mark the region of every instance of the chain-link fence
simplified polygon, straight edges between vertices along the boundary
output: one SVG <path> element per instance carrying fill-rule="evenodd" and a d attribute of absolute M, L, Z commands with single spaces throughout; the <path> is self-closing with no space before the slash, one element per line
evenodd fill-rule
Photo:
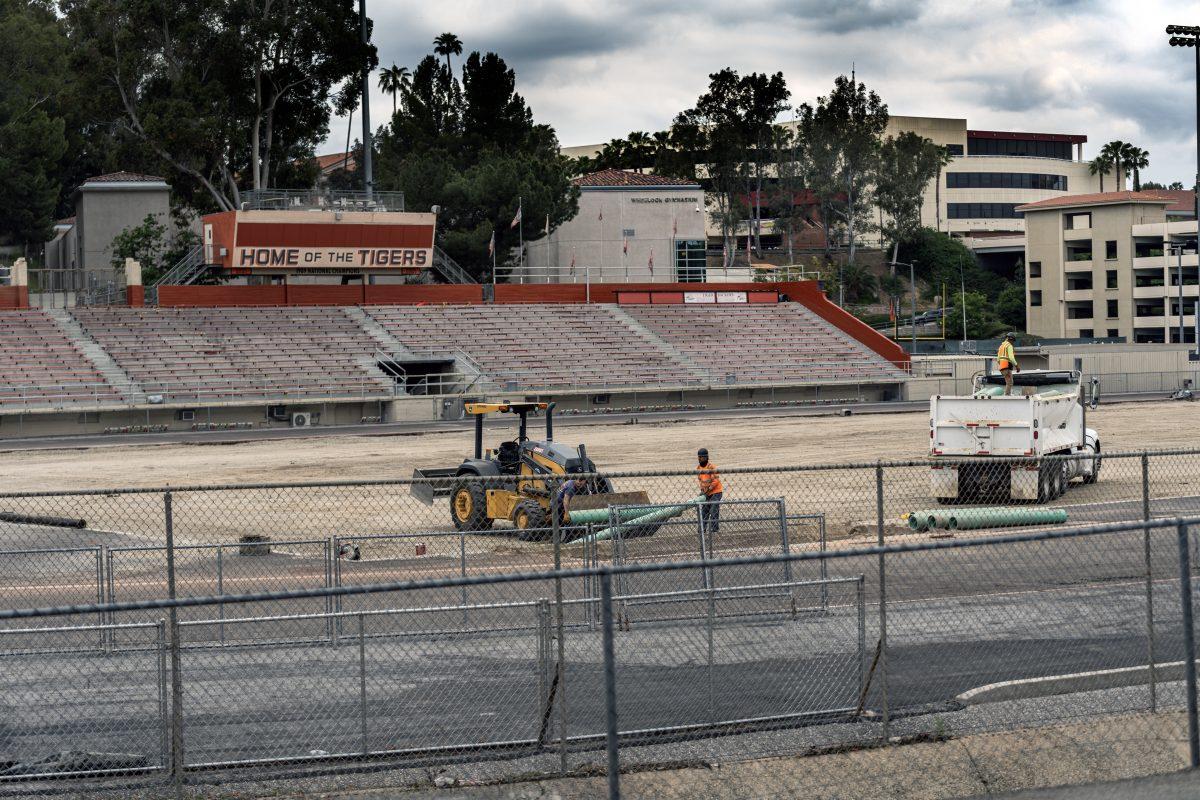
<path fill-rule="evenodd" d="M 1161 772 L 1198 764 L 1192 580 L 1200 518 L 1142 521 L 937 539 L 921 536 L 883 546 L 784 548 L 778 539 L 760 552 L 710 556 L 693 526 L 696 547 L 671 560 L 590 555 L 557 571 L 463 573 L 462 540 L 419 536 L 359 541 L 359 551 L 406 559 L 433 548 L 442 564 L 403 583 L 348 579 L 325 584 L 238 583 L 239 594 L 201 596 L 225 580 L 232 551 L 167 551 L 167 585 L 197 593 L 174 600 L 120 595 L 50 609 L 0 612 L 0 696 L 7 712 L 0 733 L 0 792 L 172 792 L 174 783 L 198 794 L 274 777 L 306 789 L 378 785 L 409 786 L 571 776 L 632 796 L 860 796 L 886 781 L 893 795 L 959 796 L 979 780 L 1012 787 Z M 776 537 L 794 529 L 781 502 L 771 500 L 722 515 L 720 531 L 755 518 Z M 154 572 L 156 550 L 113 553 L 120 577 L 124 560 Z M 299 539 L 285 546 L 325 564 L 332 552 Z M 569 532 L 594 541 L 601 528 Z M 764 768 L 753 760 L 788 755 Z"/>

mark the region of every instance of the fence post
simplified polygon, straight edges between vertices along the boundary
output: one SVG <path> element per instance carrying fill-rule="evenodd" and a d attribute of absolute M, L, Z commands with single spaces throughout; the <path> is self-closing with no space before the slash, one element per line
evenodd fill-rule
<path fill-rule="evenodd" d="M 357 616 L 358 630 L 359 670 L 359 691 L 361 750 L 364 755 L 369 753 L 368 741 L 366 668 L 365 649 L 364 615 L 360 612 Z"/>
<path fill-rule="evenodd" d="M 786 508 L 786 500 L 781 496 L 778 500 L 778 503 L 782 554 L 786 557 L 790 555 L 790 540 Z M 788 559 L 784 561 L 784 574 L 785 582 L 791 584 L 793 577 L 792 562 Z"/>
<path fill-rule="evenodd" d="M 620 800 L 620 785 L 618 739 L 618 726 L 613 624 L 613 598 L 610 571 L 605 570 L 600 576 L 605 694 L 607 774 L 608 794 L 609 800 Z"/>
<path fill-rule="evenodd" d="M 177 609 L 173 605 L 169 610 L 168 619 L 170 634 L 171 688 L 171 760 L 170 773 L 177 800 L 182 800 L 182 791 L 184 762 L 183 691 L 181 673 L 181 648 Z M 172 492 L 164 492 L 164 513 L 167 559 L 167 586 L 169 599 L 176 600 L 175 561 L 173 526 L 173 507 Z"/>
<path fill-rule="evenodd" d="M 565 633 L 562 577 L 556 575 L 555 582 L 557 656 L 556 672 L 559 707 L 558 721 L 560 745 L 559 758 L 560 771 L 565 774 L 568 768 L 568 736 L 567 701 L 565 667 Z M 554 551 L 554 567 L 556 572 L 561 569 L 561 557 L 562 533 L 560 521 L 561 516 L 558 481 L 550 481 L 551 497 L 550 510 Z"/>
<path fill-rule="evenodd" d="M 857 615 L 858 662 L 859 687 L 858 696 L 863 699 L 866 686 L 866 623 L 865 600 L 865 574 L 859 574 L 856 589 Z"/>
<path fill-rule="evenodd" d="M 887 672 L 887 616 L 885 555 L 880 553 L 878 557 L 880 648 L 879 668 L 882 724 L 881 728 L 883 741 L 885 745 L 890 738 L 890 717 Z M 883 469 L 881 462 L 877 462 L 876 474 L 877 544 L 881 547 L 885 545 L 884 524 Z"/>
<path fill-rule="evenodd" d="M 95 549 L 96 562 L 97 594 L 97 605 L 103 605 L 105 600 L 105 559 L 106 545 L 101 545 Z M 101 652 L 107 652 L 106 643 L 109 631 L 105 627 L 108 614 L 102 610 L 98 615 L 98 623 L 101 627 L 99 644 Z"/>
<path fill-rule="evenodd" d="M 467 585 L 465 579 L 467 575 L 466 560 L 465 532 L 461 531 L 459 533 L 460 545 L 459 549 L 460 563 L 460 577 L 464 579 L 461 589 L 461 601 L 463 608 L 463 620 L 464 628 L 469 624 L 469 613 L 467 608 L 469 601 L 469 594 Z"/>
<path fill-rule="evenodd" d="M 1156 646 L 1154 622 L 1152 564 L 1151 543 L 1151 531 L 1148 525 L 1143 528 L 1144 538 L 1144 551 L 1147 641 L 1148 653 L 1150 711 L 1155 713 L 1157 706 Z M 1149 461 L 1147 452 L 1143 452 L 1141 456 L 1142 500 L 1142 513 L 1144 522 L 1150 520 L 1149 471 Z"/>
<path fill-rule="evenodd" d="M 1194 769 L 1200 766 L 1200 730 L 1197 723 L 1197 682 L 1195 656 L 1195 642 L 1193 622 L 1193 610 L 1188 529 L 1184 523 L 1178 523 L 1177 528 L 1182 619 L 1182 630 L 1184 642 L 1184 659 L 1187 699 L 1188 740 L 1189 746 L 1189 765 Z"/>
<path fill-rule="evenodd" d="M 715 598 L 713 590 L 709 589 L 707 596 L 706 634 L 707 638 L 707 665 L 706 678 L 708 707 L 713 720 L 716 721 L 717 713 L 715 707 L 715 702 L 713 676 L 715 651 L 714 642 L 715 612 Z"/>
<path fill-rule="evenodd" d="M 223 577 L 223 545 L 217 544 L 217 594 L 222 597 L 224 596 Z M 219 641 L 222 646 L 225 642 L 224 617 L 224 602 L 218 604 L 219 628 Z"/>
<path fill-rule="evenodd" d="M 165 770 L 170 770 L 170 748 L 171 718 L 168 705 L 167 663 L 166 619 L 160 619 L 157 624 L 157 635 L 156 639 L 159 703 L 160 729 L 160 765 Z"/>

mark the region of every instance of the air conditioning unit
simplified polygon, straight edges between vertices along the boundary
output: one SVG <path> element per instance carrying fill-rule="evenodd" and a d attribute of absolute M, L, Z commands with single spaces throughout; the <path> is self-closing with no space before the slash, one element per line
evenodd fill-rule
<path fill-rule="evenodd" d="M 312 423 L 312 415 L 307 412 L 299 412 L 291 414 L 291 426 L 294 428 L 298 428 L 309 427 Z"/>

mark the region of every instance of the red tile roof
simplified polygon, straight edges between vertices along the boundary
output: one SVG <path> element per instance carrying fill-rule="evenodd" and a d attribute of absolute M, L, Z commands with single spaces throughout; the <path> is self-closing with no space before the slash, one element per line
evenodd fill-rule
<path fill-rule="evenodd" d="M 316 156 L 315 160 L 319 169 L 323 174 L 341 168 L 345 164 L 346 171 L 355 171 L 356 167 L 356 161 L 353 153 L 340 152 Z"/>
<path fill-rule="evenodd" d="M 1154 203 L 1166 205 L 1172 204 L 1176 201 L 1158 190 L 1138 192 L 1130 191 L 1122 191 L 1062 196 L 1034 202 L 1018 206 L 1016 211 L 1041 210 L 1092 205 L 1108 205 L 1128 203 Z"/>
<path fill-rule="evenodd" d="M 612 168 L 571 179 L 574 185 L 582 187 L 630 187 L 669 186 L 694 187 L 698 185 L 695 181 L 683 179 L 676 179 L 657 175 L 632 172 Z"/>
<path fill-rule="evenodd" d="M 166 182 L 163 177 L 121 171 L 112 173 L 90 177 L 84 181 L 84 185 L 92 183 L 109 182 L 143 183 L 160 182 Z"/>
<path fill-rule="evenodd" d="M 1155 194 L 1170 198 L 1174 201 L 1172 205 L 1166 208 L 1167 214 L 1185 212 L 1195 213 L 1195 209 L 1196 197 L 1195 193 L 1189 190 L 1154 190 Z"/>

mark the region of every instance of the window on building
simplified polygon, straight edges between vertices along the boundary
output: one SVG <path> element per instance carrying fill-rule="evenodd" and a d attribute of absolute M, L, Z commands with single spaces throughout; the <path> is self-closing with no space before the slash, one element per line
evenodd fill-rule
<path fill-rule="evenodd" d="M 1093 338 L 1094 329 L 1080 329 L 1079 338 L 1084 339 L 1089 339 Z"/>
<path fill-rule="evenodd" d="M 1106 270 L 1106 289 L 1118 289 L 1118 275 L 1116 270 Z"/>
<path fill-rule="evenodd" d="M 1042 265 L 1040 261 L 1031 261 L 1029 264 L 1029 278 L 1040 278 L 1042 273 Z"/>
<path fill-rule="evenodd" d="M 945 149 L 946 153 L 951 156 L 964 156 L 964 146 L 961 144 L 946 144 Z"/>
<path fill-rule="evenodd" d="M 1013 203 L 947 203 L 947 216 L 951 219 L 1021 219 L 1023 215 L 1015 211 L 1016 207 L 1021 204 Z"/>
<path fill-rule="evenodd" d="M 704 282 L 706 278 L 706 240 L 676 240 L 675 245 L 675 259 L 676 281 L 681 282 Z"/>
<path fill-rule="evenodd" d="M 968 137 L 967 153 L 971 155 L 1052 158 L 1072 161 L 1072 144 L 1067 141 L 1046 141 L 1030 139 L 1000 139 L 984 137 Z"/>
<path fill-rule="evenodd" d="M 635 238 L 636 233 L 635 229 L 623 229 L 622 236 L 625 238 Z"/>
<path fill-rule="evenodd" d="M 1111 319 L 1119 317 L 1119 306 L 1117 300 L 1111 299 L 1107 301 L 1107 318 Z"/>
<path fill-rule="evenodd" d="M 1107 338 L 1119 338 L 1119 329 L 1108 329 L 1106 334 Z"/>
<path fill-rule="evenodd" d="M 947 188 L 999 188 L 1032 189 L 1067 191 L 1067 177 L 1062 175 L 1030 173 L 986 172 L 949 172 L 947 176 Z"/>
<path fill-rule="evenodd" d="M 1033 307 L 1037 307 L 1042 305 L 1042 292 L 1039 290 L 1032 290 L 1030 293 L 1030 305 Z"/>
<path fill-rule="evenodd" d="M 1106 260 L 1117 260 L 1117 242 L 1114 240 L 1107 240 L 1105 243 L 1105 253 Z"/>

